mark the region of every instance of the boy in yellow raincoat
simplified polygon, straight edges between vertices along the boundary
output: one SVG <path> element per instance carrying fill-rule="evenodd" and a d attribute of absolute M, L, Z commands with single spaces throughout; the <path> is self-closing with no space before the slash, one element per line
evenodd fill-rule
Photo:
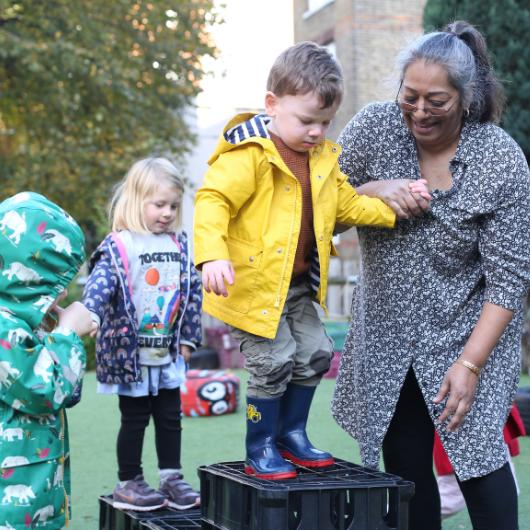
<path fill-rule="evenodd" d="M 231 326 L 232 333 L 240 342 L 250 376 L 247 395 L 246 473 L 274 480 L 296 477 L 295 464 L 316 468 L 333 465 L 333 455 L 315 448 L 308 440 L 305 429 L 310 406 L 316 386 L 329 367 L 333 348 L 313 304 L 313 299 L 325 307 L 329 258 L 334 252 L 332 241 L 335 224 L 370 225 L 393 229 L 396 217 L 392 209 L 379 199 L 358 195 L 338 167 L 339 146 L 324 138 L 341 101 L 344 87 L 340 67 L 326 49 L 310 42 L 303 42 L 289 48 L 278 57 L 269 74 L 264 115 L 240 114 L 228 123 L 209 162 L 210 167 L 196 197 L 194 233 L 196 265 L 201 269 L 205 295 L 203 309 Z"/>

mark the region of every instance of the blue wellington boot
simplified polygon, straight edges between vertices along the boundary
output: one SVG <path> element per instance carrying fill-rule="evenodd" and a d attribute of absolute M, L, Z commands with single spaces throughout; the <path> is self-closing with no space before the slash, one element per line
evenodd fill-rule
<path fill-rule="evenodd" d="M 245 473 L 264 479 L 275 480 L 287 479 L 296 477 L 296 469 L 280 455 L 276 446 L 276 436 L 279 414 L 280 398 L 272 399 L 263 399 L 247 397 L 247 409 L 246 458 Z"/>
<path fill-rule="evenodd" d="M 331 454 L 320 450 L 314 447 L 309 440 L 306 433 L 306 427 L 309 411 L 316 387 L 304 386 L 290 383 L 281 399 L 280 420 L 277 441 L 277 446 L 281 455 L 297 465 L 312 468 L 328 467 L 334 464 L 334 460 Z"/>

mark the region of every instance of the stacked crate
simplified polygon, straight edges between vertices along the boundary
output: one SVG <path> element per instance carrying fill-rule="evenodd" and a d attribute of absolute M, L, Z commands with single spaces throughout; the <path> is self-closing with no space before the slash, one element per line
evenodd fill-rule
<path fill-rule="evenodd" d="M 280 481 L 263 480 L 244 474 L 244 462 L 231 462 L 202 466 L 198 469 L 201 486 L 201 509 L 182 511 L 170 510 L 142 513 L 114 510 L 108 497 L 100 497 L 100 530 L 178 530 L 192 528 L 229 530 L 406 530 L 408 526 L 408 506 L 414 491 L 413 484 L 393 475 L 368 469 L 346 461 L 337 459 L 335 465 L 319 471 L 298 467 L 298 478 Z"/>

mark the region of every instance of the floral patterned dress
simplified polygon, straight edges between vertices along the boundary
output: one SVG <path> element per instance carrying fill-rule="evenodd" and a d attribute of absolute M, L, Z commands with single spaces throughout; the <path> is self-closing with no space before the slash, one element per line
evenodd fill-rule
<path fill-rule="evenodd" d="M 412 366 L 433 420 L 441 414 L 446 402 L 437 405 L 432 402 L 448 369 L 460 354 L 479 317 L 484 301 L 515 311 L 514 316 L 481 373 L 474 405 L 457 433 L 448 433 L 442 424 L 437 430 L 460 480 L 486 475 L 500 467 L 507 461 L 502 430 L 516 391 L 519 377 L 522 316 L 522 301 L 530 281 L 530 233 L 529 170 L 522 151 L 510 136 L 492 124 L 465 123 L 455 156 L 450 164 L 453 183 L 449 190 L 434 190 L 430 211 L 421 218 L 399 221 L 395 230 L 358 227 L 362 256 L 360 280 L 352 305 L 352 321 L 344 348 L 331 411 L 339 425 L 358 440 L 364 465 L 377 468 L 383 439 L 393 414 L 407 371 Z M 341 167 L 355 187 L 372 180 L 420 179 L 418 156 L 414 139 L 395 103 L 375 103 L 366 107 L 351 120 L 338 139 L 343 149 L 340 160 Z"/>

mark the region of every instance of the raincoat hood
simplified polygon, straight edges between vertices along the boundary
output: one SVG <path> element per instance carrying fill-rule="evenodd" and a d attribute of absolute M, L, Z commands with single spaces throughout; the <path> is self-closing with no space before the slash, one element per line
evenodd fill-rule
<path fill-rule="evenodd" d="M 266 126 L 272 118 L 264 114 L 240 113 L 230 120 L 225 127 L 213 153 L 208 161 L 208 165 L 212 165 L 219 157 L 222 154 L 246 144 L 251 143 L 260 144 L 266 156 L 271 156 L 276 154 L 276 150 Z"/>
<path fill-rule="evenodd" d="M 74 277 L 85 258 L 84 236 L 76 221 L 58 206 L 41 195 L 30 192 L 22 192 L 0 203 L 0 309 L 5 311 L 27 322 L 33 329 L 37 327 L 54 301 Z"/>

